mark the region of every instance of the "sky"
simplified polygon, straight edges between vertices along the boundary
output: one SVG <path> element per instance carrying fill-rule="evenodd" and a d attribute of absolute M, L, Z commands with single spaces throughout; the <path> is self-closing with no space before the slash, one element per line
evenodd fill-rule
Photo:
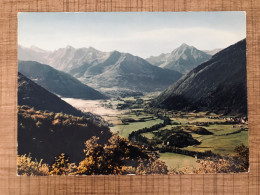
<path fill-rule="evenodd" d="M 87 12 L 77 13 L 51 12 L 23 12 L 18 14 L 18 44 L 27 47 L 36 46 L 43 49 L 52 51 L 69 45 L 76 48 L 87 47 L 93 47 L 102 51 L 114 51 L 127 52 L 144 58 L 170 52 L 184 43 L 191 45 L 201 50 L 210 50 L 218 48 L 224 48 L 246 37 L 246 16 L 245 12 L 240 11 L 232 12 Z"/>

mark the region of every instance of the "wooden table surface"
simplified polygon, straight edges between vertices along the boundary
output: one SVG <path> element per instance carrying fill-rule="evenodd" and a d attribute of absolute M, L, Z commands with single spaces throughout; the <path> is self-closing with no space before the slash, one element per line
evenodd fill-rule
<path fill-rule="evenodd" d="M 260 178 L 260 163 L 259 159 L 260 145 L 260 55 L 260 0 L 149 0 L 96 0 L 0 0 L 0 116 L 0 195 L 11 194 L 22 194 L 26 195 L 35 194 L 121 194 L 125 195 L 130 194 L 142 194 L 211 195 L 255 195 L 260 194 L 259 182 Z M 36 177 L 16 176 L 17 136 L 17 26 L 17 12 L 91 12 L 95 11 L 102 12 L 106 11 L 110 12 L 119 11 L 127 12 L 134 11 L 234 11 L 246 11 L 247 19 L 247 62 L 249 121 L 250 172 L 241 174 L 221 174 L 191 175 L 174 175 L 124 176 L 56 176 Z"/>

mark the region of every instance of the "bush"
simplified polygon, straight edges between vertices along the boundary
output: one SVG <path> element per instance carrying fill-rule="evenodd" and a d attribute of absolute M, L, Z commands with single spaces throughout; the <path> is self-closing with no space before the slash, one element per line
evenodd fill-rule
<path fill-rule="evenodd" d="M 49 168 L 47 164 L 42 164 L 42 160 L 41 159 L 39 163 L 35 158 L 35 161 L 33 161 L 29 154 L 27 157 L 25 153 L 25 155 L 18 155 L 17 160 L 18 175 L 36 176 L 40 176 L 49 175 Z"/>
<path fill-rule="evenodd" d="M 150 159 L 147 161 L 141 161 L 136 170 L 136 174 L 142 175 L 151 174 L 167 174 L 168 172 L 167 167 L 165 163 L 165 162 L 158 160 L 159 159 L 155 160 Z"/>
<path fill-rule="evenodd" d="M 239 162 L 240 170 L 243 171 L 248 171 L 249 165 L 249 148 L 242 144 L 237 146 L 236 146 L 234 150 L 236 152 L 235 157 L 238 162 Z"/>
<path fill-rule="evenodd" d="M 245 146 L 242 144 L 243 145 L 236 146 L 234 150 L 237 153 L 233 156 L 227 156 L 220 158 L 209 158 L 202 160 L 200 160 L 201 168 L 198 170 L 194 172 L 198 173 L 228 173 L 232 172 L 236 173 L 241 172 L 247 172 L 249 167 L 249 148 Z"/>

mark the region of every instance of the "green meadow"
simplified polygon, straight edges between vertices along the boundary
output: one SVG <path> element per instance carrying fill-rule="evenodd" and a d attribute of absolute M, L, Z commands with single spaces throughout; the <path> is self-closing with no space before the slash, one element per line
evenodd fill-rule
<path fill-rule="evenodd" d="M 217 154 L 224 155 L 233 155 L 235 147 L 241 144 L 248 146 L 248 125 L 239 123 L 237 124 L 230 124 L 226 122 L 223 116 L 214 113 L 198 112 L 180 112 L 170 113 L 167 111 L 160 110 L 160 113 L 170 118 L 171 124 L 167 124 L 166 126 L 147 132 L 140 134 L 147 139 L 149 143 L 161 142 L 154 146 L 158 149 L 165 147 L 165 143 L 159 135 L 158 132 L 165 132 L 166 129 L 170 131 L 165 135 L 169 137 L 172 135 L 173 129 L 180 129 L 187 134 L 191 135 L 193 139 L 197 140 L 201 143 L 197 145 L 190 145 L 179 149 L 196 152 L 203 152 L 210 151 Z M 149 128 L 157 124 L 163 123 L 163 120 L 156 115 L 150 112 L 146 112 L 142 104 L 136 104 L 136 98 L 129 97 L 127 98 L 120 98 L 120 100 L 111 100 L 109 102 L 113 109 L 120 110 L 121 115 L 105 116 L 113 125 L 109 128 L 113 133 L 117 133 L 123 137 L 128 138 L 129 134 L 144 128 Z M 198 168 L 199 164 L 194 156 L 179 154 L 171 152 L 159 152 L 159 159 L 165 162 L 169 170 L 173 169 L 178 170 L 185 168 L 189 170 Z M 200 134 L 194 130 L 202 128 L 213 134 L 206 135 Z M 145 102 L 149 102 L 149 97 L 139 97 L 137 99 L 141 99 Z M 123 109 L 118 109 L 118 105 L 123 106 Z"/>

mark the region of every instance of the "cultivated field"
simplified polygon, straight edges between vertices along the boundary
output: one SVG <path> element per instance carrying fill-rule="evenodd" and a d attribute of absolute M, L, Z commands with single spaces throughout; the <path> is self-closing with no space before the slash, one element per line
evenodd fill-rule
<path fill-rule="evenodd" d="M 147 109 L 147 102 L 148 104 L 152 96 L 145 96 L 141 97 L 134 97 L 118 98 L 102 101 L 81 100 L 70 98 L 63 99 L 84 112 L 92 112 L 102 116 L 110 125 L 110 130 L 114 133 L 118 133 L 121 137 L 129 138 L 130 133 L 146 128 L 151 128 L 152 130 L 147 130 L 139 135 L 148 139 L 145 143 L 141 141 L 133 140 L 137 144 L 143 144 L 158 152 L 159 159 L 165 162 L 169 170 L 173 169 L 178 170 L 185 168 L 191 170 L 194 168 L 198 168 L 199 164 L 196 158 L 196 152 L 204 153 L 208 151 L 221 155 L 230 155 L 234 154 L 234 148 L 241 144 L 248 146 L 248 126 L 246 122 L 238 121 L 231 121 L 237 117 L 233 116 L 224 116 L 213 113 L 199 112 L 173 112 L 162 110 Z M 184 139 L 184 145 L 178 145 L 178 148 L 169 138 L 174 139 Z M 152 129 L 156 125 L 163 124 L 165 118 L 169 118 L 170 122 L 157 129 Z M 177 149 L 178 153 L 174 152 L 172 148 Z M 193 144 L 197 142 L 200 144 Z M 184 151 L 190 151 L 191 153 Z"/>

